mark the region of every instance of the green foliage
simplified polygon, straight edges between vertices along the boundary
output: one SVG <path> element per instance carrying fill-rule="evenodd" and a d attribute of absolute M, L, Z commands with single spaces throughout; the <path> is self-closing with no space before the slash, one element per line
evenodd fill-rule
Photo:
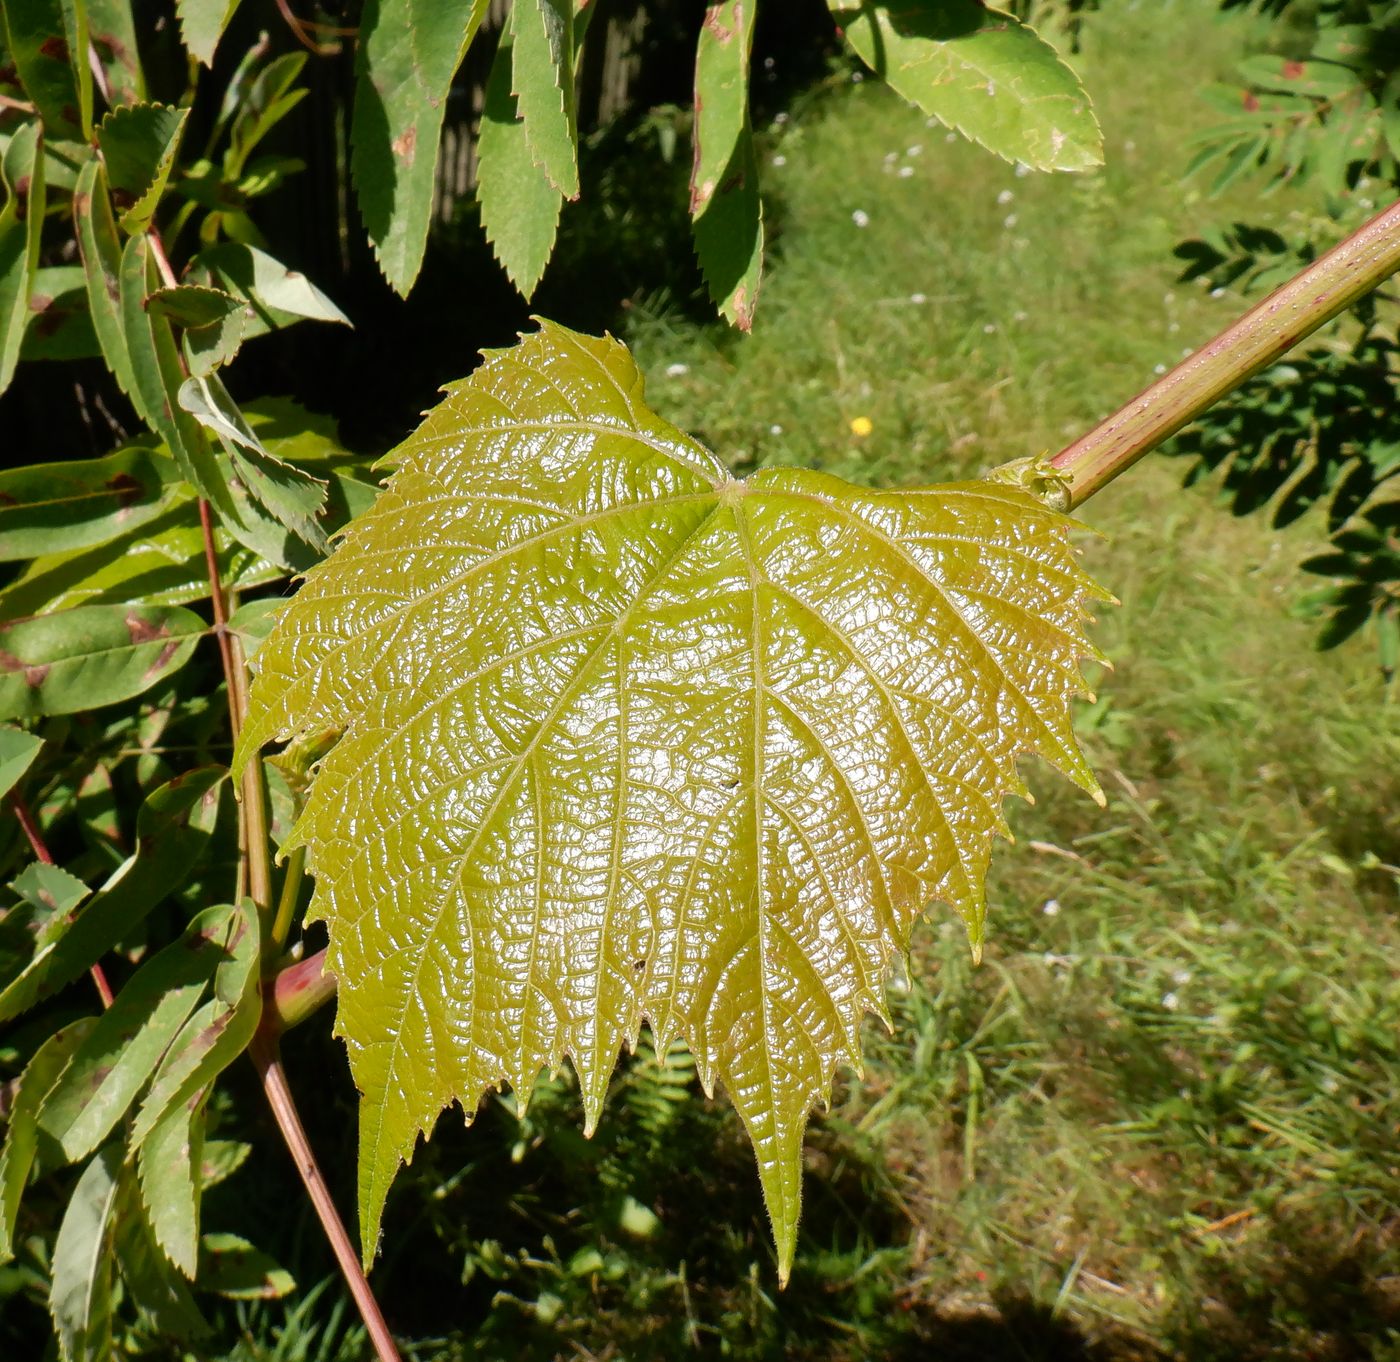
<path fill-rule="evenodd" d="M 1033 31 L 1011 15 L 973 3 L 924 3 L 895 10 L 883 5 L 859 9 L 831 0 L 831 13 L 855 51 L 904 96 L 997 153 L 1039 168 L 1081 170 L 1101 162 L 1101 137 L 1077 78 Z M 476 38 L 488 6 L 481 0 L 455 9 L 404 0 L 374 0 L 364 11 L 355 111 L 354 170 L 364 221 L 387 281 L 405 295 L 419 274 L 431 208 L 440 128 L 451 78 Z M 579 197 L 576 72 L 592 9 L 558 0 L 522 0 L 512 5 L 495 59 L 483 116 L 479 197 L 485 233 L 509 278 L 528 298 L 552 252 L 561 200 Z M 726 2 L 708 5 L 700 30 L 696 58 L 694 132 L 696 167 L 690 198 L 696 250 L 713 299 L 725 316 L 746 331 L 750 327 L 763 262 L 759 178 L 750 129 L 748 70 L 757 5 Z"/>
<path fill-rule="evenodd" d="M 1219 470 L 1221 495 L 1235 515 L 1266 511 L 1274 525 L 1285 526 L 1317 508 L 1330 546 L 1303 562 L 1304 570 L 1331 580 L 1302 603 L 1302 610 L 1323 618 L 1318 646 L 1331 648 L 1365 626 L 1374 636 L 1382 671 L 1392 675 L 1400 661 L 1400 555 L 1393 529 L 1400 517 L 1400 449 L 1394 424 L 1397 341 L 1400 313 L 1392 296 L 1368 297 L 1349 312 L 1343 335 L 1252 379 L 1174 441 L 1167 451 L 1192 460 L 1188 483 Z M 1181 244 L 1177 253 L 1187 264 L 1182 278 L 1258 295 L 1287 279 L 1400 185 L 1400 9 L 1379 0 L 1330 0 L 1309 9 L 1300 28 L 1286 36 L 1284 53 L 1250 55 L 1237 64 L 1243 86 L 1216 86 L 1210 102 L 1228 118 L 1201 135 L 1191 172 L 1208 173 L 1213 194 L 1244 177 L 1263 177 L 1268 193 L 1283 185 L 1306 186 L 1318 199 L 1315 210 L 1286 233 L 1241 221 Z"/>
<path fill-rule="evenodd" d="M 1004 794 L 1022 789 L 1015 756 L 1035 750 L 1096 793 L 1069 729 L 1068 701 L 1079 687 L 1083 598 L 1099 593 L 1073 562 L 1067 522 L 1010 482 L 961 484 L 877 497 L 822 475 L 777 470 L 737 483 L 713 455 L 650 412 L 626 350 L 549 325 L 514 349 L 492 354 L 391 457 L 398 468 L 372 514 L 353 524 L 262 645 L 240 752 L 246 762 L 266 740 L 345 730 L 318 772 L 288 847 L 307 846 L 318 885 L 312 913 L 328 920 L 342 1032 L 363 1097 L 359 1186 L 364 1257 L 374 1258 L 383 1201 L 399 1165 L 452 1099 L 471 1113 L 485 1088 L 508 1081 L 524 1104 L 540 1071 L 571 1058 L 592 1130 L 618 1053 L 648 1017 L 662 1052 L 683 1037 L 708 1091 L 721 1080 L 753 1139 L 785 1278 L 792 1259 L 799 1205 L 802 1129 L 841 1060 L 859 1067 L 858 1029 L 865 1013 L 883 1014 L 882 981 L 930 897 L 952 902 L 980 943 L 985 869 Z M 459 635 L 459 619 L 476 625 L 449 654 L 433 641 Z M 873 622 L 902 619 L 899 636 Z"/>

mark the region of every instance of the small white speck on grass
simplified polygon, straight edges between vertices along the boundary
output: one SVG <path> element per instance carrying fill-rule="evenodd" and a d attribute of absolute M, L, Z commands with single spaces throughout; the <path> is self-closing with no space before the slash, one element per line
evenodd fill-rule
<path fill-rule="evenodd" d="M 907 165 L 900 167 L 897 173 L 899 178 L 904 179 L 911 178 L 914 174 L 914 167 Z"/>
<path fill-rule="evenodd" d="M 1222 287 L 1217 287 L 1210 290 L 1209 296 L 1213 299 L 1220 299 L 1226 297 L 1226 290 Z"/>
<path fill-rule="evenodd" d="M 954 132 L 948 132 L 945 137 L 945 141 L 948 143 L 955 143 L 958 139 L 958 135 Z"/>
<path fill-rule="evenodd" d="M 1017 162 L 1015 166 L 1014 173 L 1017 178 L 1023 178 L 1031 173 L 1031 169 L 1026 163 Z"/>
<path fill-rule="evenodd" d="M 1166 365 L 1160 363 L 1155 365 L 1153 370 L 1154 374 L 1161 375 L 1167 373 Z"/>
<path fill-rule="evenodd" d="M 993 323 L 988 323 L 984 325 L 983 330 L 984 334 L 992 335 L 996 333 L 997 329 L 996 325 Z"/>
<path fill-rule="evenodd" d="M 668 365 L 665 372 L 668 377 L 679 377 L 689 373 L 689 367 L 686 363 L 676 362 Z"/>
<path fill-rule="evenodd" d="M 1005 206 L 1009 204 L 1014 200 L 1015 196 L 1013 191 L 1009 189 L 1004 189 L 998 193 L 996 200 L 998 206 Z"/>
<path fill-rule="evenodd" d="M 1007 215 L 1002 223 L 1005 230 L 1010 230 L 1014 229 L 1018 222 L 1018 216 L 1014 213 Z"/>
<path fill-rule="evenodd" d="M 1013 314 L 1013 319 L 1015 322 L 1022 323 L 1028 320 L 1029 314 L 1025 311 L 1021 310 Z"/>
<path fill-rule="evenodd" d="M 851 83 L 856 84 L 862 83 L 864 79 L 864 73 L 858 70 L 851 73 Z"/>
<path fill-rule="evenodd" d="M 1172 976 L 1173 983 L 1182 988 L 1193 980 L 1193 973 L 1187 969 L 1183 968 L 1175 971 Z"/>
<path fill-rule="evenodd" d="M 786 156 L 780 153 L 773 156 L 770 163 L 775 167 L 781 168 L 786 165 L 787 161 Z"/>
<path fill-rule="evenodd" d="M 1176 993 L 1172 992 L 1165 993 L 1161 1000 L 1161 1006 L 1168 1011 L 1174 1011 L 1178 1009 L 1180 1005 L 1180 1001 Z"/>
<path fill-rule="evenodd" d="M 923 148 L 922 144 L 912 144 L 906 148 L 906 156 L 911 157 L 916 157 L 922 154 Z"/>
<path fill-rule="evenodd" d="M 883 159 L 886 165 L 893 165 L 898 159 L 898 153 L 894 151 L 886 153 Z"/>
<path fill-rule="evenodd" d="M 864 228 L 868 227 L 870 220 L 869 216 L 864 210 L 856 209 L 851 213 L 851 220 L 857 228 Z"/>
<path fill-rule="evenodd" d="M 783 434 L 784 430 L 783 426 L 778 423 L 773 423 L 769 428 L 769 434 L 773 436 L 780 436 Z"/>
<path fill-rule="evenodd" d="M 1061 908 L 1060 902 L 1056 898 L 1052 898 L 1045 901 L 1041 910 L 1044 915 L 1048 917 L 1054 917 L 1060 914 Z"/>
<path fill-rule="evenodd" d="M 1163 294 L 1163 304 L 1169 307 L 1174 304 L 1176 300 L 1175 292 L 1169 291 Z"/>
<path fill-rule="evenodd" d="M 785 124 L 789 121 L 789 114 L 785 111 L 781 111 L 774 115 L 773 122 L 775 126 L 781 126 Z"/>
<path fill-rule="evenodd" d="M 909 295 L 909 303 L 916 305 L 923 305 L 927 300 L 926 294 L 919 292 L 914 292 Z"/>

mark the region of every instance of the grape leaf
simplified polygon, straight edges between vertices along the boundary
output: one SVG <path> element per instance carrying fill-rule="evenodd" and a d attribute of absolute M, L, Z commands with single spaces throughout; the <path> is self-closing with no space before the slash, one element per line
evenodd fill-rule
<path fill-rule="evenodd" d="M 763 231 L 757 165 L 749 119 L 748 75 L 755 8 L 751 0 L 722 0 L 708 8 L 697 48 L 695 98 L 694 159 L 690 190 L 690 206 L 697 255 L 711 296 L 722 313 L 743 330 L 750 331 L 762 267 Z"/>
<path fill-rule="evenodd" d="M 649 1020 L 659 1054 L 684 1037 L 707 1092 L 721 1080 L 751 1135 L 785 1277 L 796 1240 L 803 1127 L 842 1059 L 858 1068 L 863 1015 L 886 1015 L 882 983 L 931 899 L 952 903 L 981 941 L 985 870 L 1005 793 L 1024 790 L 1016 756 L 1032 749 L 1097 794 L 1070 727 L 1070 701 L 1082 688 L 1084 599 L 1102 594 L 1076 564 L 1068 521 L 1021 486 L 985 481 L 878 494 L 820 473 L 770 468 L 737 482 L 715 456 L 646 408 L 639 374 L 624 347 L 547 324 L 513 349 L 492 353 L 390 458 L 399 470 L 288 605 L 261 649 L 238 762 L 268 741 L 341 727 L 284 850 L 304 844 L 317 878 L 312 914 L 328 923 L 342 1034 L 362 1096 L 359 1185 L 363 1254 L 372 1259 L 385 1195 L 400 1163 L 454 1098 L 471 1117 L 484 1090 L 508 1082 L 525 1102 L 540 1071 L 571 1058 L 591 1131 L 619 1052 Z"/>
<path fill-rule="evenodd" d="M 1084 170 L 1102 163 L 1102 139 L 1090 102 L 1075 74 L 1034 30 L 1014 17 L 975 0 L 827 0 L 833 16 L 856 53 L 897 92 L 925 112 L 1003 157 L 1045 170 Z"/>

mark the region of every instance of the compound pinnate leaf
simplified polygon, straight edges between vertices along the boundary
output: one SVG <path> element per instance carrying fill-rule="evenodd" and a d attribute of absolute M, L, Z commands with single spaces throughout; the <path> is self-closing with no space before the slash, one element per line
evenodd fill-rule
<path fill-rule="evenodd" d="M 694 160 L 691 184 L 691 210 L 696 250 L 711 296 L 726 317 L 745 331 L 750 331 L 762 267 L 763 233 L 757 164 L 750 127 L 748 78 L 755 8 L 751 0 L 722 0 L 708 8 L 697 48 L 695 93 Z"/>
<path fill-rule="evenodd" d="M 619 1052 L 649 1020 L 659 1053 L 683 1036 L 707 1091 L 722 1080 L 753 1139 L 785 1276 L 795 1242 L 804 1123 L 842 1059 L 857 1066 L 863 1015 L 884 1015 L 883 983 L 917 916 L 936 898 L 952 903 L 980 939 L 985 867 L 1021 751 L 1038 751 L 1088 790 L 1098 790 L 1071 734 L 1070 699 L 1082 689 L 1084 599 L 1099 593 L 1075 562 L 1070 522 L 1020 486 L 985 481 L 878 494 L 818 473 L 773 468 L 737 482 L 713 454 L 646 409 L 640 376 L 624 347 L 547 324 L 515 348 L 491 354 L 391 457 L 398 468 L 372 511 L 350 524 L 332 557 L 311 572 L 260 650 L 240 761 L 269 739 L 341 728 L 286 847 L 305 844 L 317 877 L 313 914 L 328 923 L 339 1020 L 362 1099 L 359 1188 L 364 1254 L 372 1258 L 384 1197 L 399 1165 L 454 1099 L 471 1115 L 485 1089 L 508 1082 L 524 1102 L 541 1070 L 572 1059 L 591 1129 Z"/>
<path fill-rule="evenodd" d="M 975 0 L 827 0 L 833 16 L 856 53 L 896 91 L 919 108 L 1004 158 L 1046 170 L 1084 170 L 1102 163 L 1102 137 L 1089 100 L 1075 74 L 1034 30 L 1010 15 Z"/>
<path fill-rule="evenodd" d="M 370 0 L 362 12 L 352 133 L 352 170 L 363 220 L 385 279 L 403 296 L 411 289 L 421 266 L 431 214 L 441 129 L 452 79 L 488 11 L 490 0 L 474 0 L 468 5 L 448 5 L 429 0 Z"/>

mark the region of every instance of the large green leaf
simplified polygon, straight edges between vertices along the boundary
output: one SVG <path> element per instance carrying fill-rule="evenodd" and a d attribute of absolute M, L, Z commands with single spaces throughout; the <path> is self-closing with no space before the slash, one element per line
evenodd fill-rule
<path fill-rule="evenodd" d="M 21 126 L 10 138 L 0 158 L 0 186 L 5 198 L 0 210 L 0 394 L 7 388 L 13 376 L 28 321 L 31 292 L 38 265 L 41 231 L 45 208 L 44 163 L 39 125 L 32 121 Z"/>
<path fill-rule="evenodd" d="M 440 133 L 452 78 L 491 5 L 489 0 L 471 0 L 470 4 L 444 4 L 434 0 L 368 0 L 361 17 L 357 86 L 352 125 L 352 170 L 362 218 L 385 278 L 400 294 L 407 295 L 421 268 L 433 200 Z"/>
<path fill-rule="evenodd" d="M 23 970 L 0 990 L 0 1022 L 8 1021 L 79 976 L 143 920 L 172 890 L 180 886 L 205 851 L 217 820 L 224 777 L 223 768 L 205 767 L 179 775 L 150 794 L 137 815 L 136 850 L 83 907 L 64 934 L 43 944 Z"/>
<path fill-rule="evenodd" d="M 70 461 L 0 470 L 0 562 L 89 547 L 135 529 L 160 515 L 171 499 L 174 466 L 143 446 L 128 446 L 100 459 Z"/>
<path fill-rule="evenodd" d="M 115 1226 L 115 1211 L 120 1193 L 122 1159 L 119 1145 L 112 1144 L 90 1162 L 76 1185 L 60 1226 L 53 1254 L 49 1303 L 64 1362 L 110 1362 L 112 1355 L 112 1242 Z"/>
<path fill-rule="evenodd" d="M 83 711 L 135 696 L 184 665 L 208 627 L 198 615 L 181 607 L 93 605 L 0 626 L 0 718 L 26 718 Z"/>
<path fill-rule="evenodd" d="M 876 494 L 819 473 L 770 468 L 738 482 L 713 454 L 646 409 L 639 373 L 622 345 L 547 325 L 513 349 L 491 354 L 392 456 L 398 467 L 373 511 L 348 527 L 332 557 L 311 573 L 261 649 L 239 761 L 270 739 L 344 729 L 320 767 L 287 848 L 305 844 L 317 878 L 313 914 L 328 923 L 342 1034 L 362 1096 L 359 1188 L 364 1255 L 373 1256 L 383 1199 L 400 1163 L 454 1098 L 472 1115 L 483 1090 L 508 1081 L 525 1102 L 540 1071 L 571 1058 L 591 1130 L 619 1052 L 649 1018 L 659 1054 L 683 1036 L 707 1090 L 722 1080 L 753 1140 L 785 1275 L 795 1244 L 804 1122 L 842 1060 L 858 1066 L 861 1018 L 884 1013 L 883 983 L 919 914 L 936 898 L 952 903 L 981 940 L 985 870 L 1005 793 L 1023 790 L 1016 757 L 1032 749 L 1096 792 L 1071 730 L 1086 597 L 1099 594 L 1075 561 L 1070 522 L 1021 486 L 988 481 Z"/>
<path fill-rule="evenodd" d="M 511 90 L 512 68 L 512 41 L 509 25 L 502 34 L 487 82 L 479 134 L 479 160 L 477 192 L 483 229 L 501 266 L 517 289 L 528 299 L 533 293 L 553 251 L 563 199 L 543 169 L 533 159 L 523 122 L 517 117 L 517 101 Z"/>
<path fill-rule="evenodd" d="M 757 163 L 750 127 L 748 79 L 755 7 L 751 0 L 721 0 L 708 9 L 699 40 L 696 65 L 694 139 L 695 152 L 690 194 L 696 252 L 712 298 L 723 314 L 745 331 L 750 330 L 762 268 L 763 234 Z"/>
<path fill-rule="evenodd" d="M 857 54 L 904 98 L 997 154 L 1044 170 L 1083 170 L 1102 163 L 1102 139 L 1089 100 L 1075 74 L 1029 26 L 980 0 L 827 0 L 833 16 Z"/>

